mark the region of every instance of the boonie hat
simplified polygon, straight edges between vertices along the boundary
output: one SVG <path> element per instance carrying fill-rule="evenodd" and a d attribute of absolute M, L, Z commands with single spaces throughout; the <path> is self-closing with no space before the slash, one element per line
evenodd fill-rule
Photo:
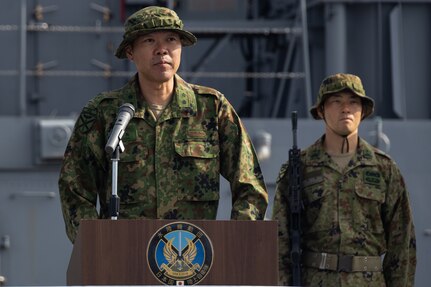
<path fill-rule="evenodd" d="M 316 104 L 310 109 L 310 113 L 311 113 L 314 119 L 321 119 L 318 113 L 318 109 L 323 103 L 326 99 L 328 95 L 345 90 L 349 90 L 361 98 L 363 105 L 363 120 L 374 112 L 374 100 L 371 98 L 366 96 L 361 80 L 358 76 L 350 74 L 339 73 L 330 76 L 324 79 L 321 84 L 319 89 L 319 93 Z"/>
<path fill-rule="evenodd" d="M 124 24 L 125 30 L 122 41 L 116 51 L 115 56 L 121 59 L 127 58 L 125 48 L 139 36 L 153 32 L 160 31 L 173 31 L 180 34 L 182 46 L 189 46 L 194 44 L 197 42 L 197 38 L 192 33 L 185 30 L 183 23 L 176 13 L 172 10 L 165 7 L 149 6 L 136 12 L 129 17 Z"/>

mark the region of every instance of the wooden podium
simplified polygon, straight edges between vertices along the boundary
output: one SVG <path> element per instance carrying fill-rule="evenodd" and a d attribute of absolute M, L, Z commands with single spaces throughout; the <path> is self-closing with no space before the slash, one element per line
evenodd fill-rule
<path fill-rule="evenodd" d="M 198 284 L 203 285 L 261 285 L 274 286 L 278 284 L 278 250 L 277 237 L 278 229 L 276 221 L 244 221 L 228 220 L 224 221 L 212 220 L 144 220 L 82 220 L 72 253 L 67 273 L 67 285 L 164 285 L 150 269 L 147 257 L 147 251 L 149 243 L 158 231 L 171 224 L 184 223 L 198 227 L 212 242 L 213 250 L 211 267 Z"/>

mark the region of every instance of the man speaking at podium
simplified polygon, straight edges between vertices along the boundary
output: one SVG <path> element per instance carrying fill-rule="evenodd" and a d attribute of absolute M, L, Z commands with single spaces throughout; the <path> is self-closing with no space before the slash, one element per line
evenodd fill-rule
<path fill-rule="evenodd" d="M 264 218 L 268 197 L 260 167 L 250 139 L 235 110 L 222 93 L 214 89 L 185 82 L 177 73 L 181 59 L 182 47 L 194 45 L 197 40 L 193 34 L 183 29 L 183 24 L 175 12 L 167 8 L 151 6 L 137 11 L 126 20 L 123 39 L 115 54 L 120 59 L 128 59 L 136 65 L 137 73 L 125 86 L 117 90 L 103 93 L 90 100 L 80 114 L 65 152 L 64 160 L 59 179 L 59 187 L 63 214 L 68 238 L 74 242 L 81 219 L 109 218 L 109 206 L 112 184 L 110 161 L 112 154 L 105 152 L 105 146 L 117 117 L 119 107 L 127 103 L 136 111 L 127 126 L 121 139 L 125 149 L 118 164 L 118 195 L 120 199 L 119 219 L 153 218 L 164 219 L 215 219 L 219 200 L 219 174 L 230 182 L 232 197 L 231 219 L 259 220 Z M 99 197 L 100 211 L 95 210 Z"/>

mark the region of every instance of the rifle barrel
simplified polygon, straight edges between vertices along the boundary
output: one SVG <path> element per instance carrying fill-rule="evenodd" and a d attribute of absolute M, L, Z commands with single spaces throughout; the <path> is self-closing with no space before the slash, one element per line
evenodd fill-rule
<path fill-rule="evenodd" d="M 293 148 L 296 148 L 297 146 L 297 111 L 293 111 L 291 115 L 292 126 L 293 140 Z"/>

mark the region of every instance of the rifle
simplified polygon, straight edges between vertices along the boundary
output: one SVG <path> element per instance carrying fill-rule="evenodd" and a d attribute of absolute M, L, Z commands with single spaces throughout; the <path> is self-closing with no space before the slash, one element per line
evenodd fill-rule
<path fill-rule="evenodd" d="M 302 183 L 302 166 L 300 158 L 300 149 L 297 148 L 297 140 L 296 136 L 297 126 L 297 112 L 293 110 L 291 118 L 292 122 L 293 145 L 289 152 L 288 179 L 289 179 L 288 196 L 290 209 L 289 224 L 289 230 L 291 249 L 290 256 L 291 254 L 292 274 L 292 286 L 301 286 L 301 237 L 301 217 L 302 201 L 301 197 Z"/>

